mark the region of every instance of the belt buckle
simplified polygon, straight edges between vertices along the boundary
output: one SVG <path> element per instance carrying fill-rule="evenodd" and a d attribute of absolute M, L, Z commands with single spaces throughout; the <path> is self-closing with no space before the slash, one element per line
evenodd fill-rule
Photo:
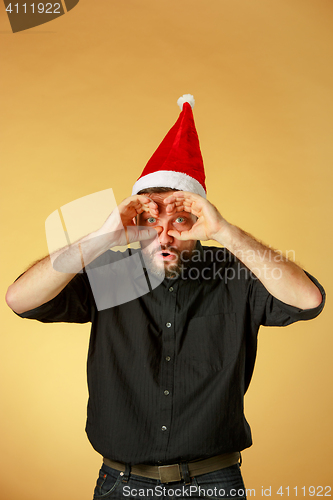
<path fill-rule="evenodd" d="M 179 481 L 182 479 L 181 477 L 179 464 L 174 464 L 172 465 L 158 466 L 158 470 L 160 478 L 161 483 L 166 483 Z"/>

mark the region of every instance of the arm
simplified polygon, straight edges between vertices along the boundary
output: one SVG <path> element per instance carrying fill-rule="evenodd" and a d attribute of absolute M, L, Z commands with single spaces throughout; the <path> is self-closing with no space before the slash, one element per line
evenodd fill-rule
<path fill-rule="evenodd" d="M 138 214 L 147 211 L 156 214 L 157 205 L 144 195 L 135 195 L 124 200 L 112 213 L 101 228 L 70 245 L 63 248 L 39 261 L 31 267 L 7 289 L 6 300 L 9 307 L 19 314 L 38 307 L 56 297 L 61 291 L 83 267 L 114 246 L 121 246 L 134 241 L 154 238 L 157 234 L 154 229 L 139 230 L 135 225 L 133 218 Z"/>
<path fill-rule="evenodd" d="M 212 239 L 224 246 L 254 273 L 272 295 L 283 302 L 301 309 L 309 309 L 317 307 L 323 301 L 320 291 L 299 266 L 283 257 L 277 252 L 267 247 L 239 228 L 227 222 L 212 204 L 200 196 L 189 192 L 178 192 L 163 200 L 167 206 L 167 211 L 171 213 L 184 210 L 194 214 L 198 218 L 191 230 L 180 233 L 172 230 L 169 234 L 181 240 L 192 239 L 207 240 Z"/>
<path fill-rule="evenodd" d="M 250 235 L 233 225 L 229 225 L 225 231 L 223 231 L 216 236 L 216 240 L 228 249 L 252 271 L 272 295 L 283 302 L 301 309 L 311 309 L 317 307 L 322 301 L 322 296 L 318 288 L 308 277 L 300 267 L 293 262 L 282 256 L 274 250 L 265 246 Z"/>

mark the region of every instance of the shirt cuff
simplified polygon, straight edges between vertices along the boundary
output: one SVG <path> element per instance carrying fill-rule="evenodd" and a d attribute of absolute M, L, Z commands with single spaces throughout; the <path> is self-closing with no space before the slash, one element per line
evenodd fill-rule
<path fill-rule="evenodd" d="M 275 300 L 281 309 L 289 314 L 293 318 L 297 318 L 297 320 L 308 320 L 312 319 L 316 317 L 320 314 L 324 307 L 326 299 L 326 294 L 324 289 L 320 283 L 314 277 L 304 270 L 305 273 L 317 287 L 320 291 L 322 296 L 322 302 L 317 307 L 309 309 L 301 309 L 291 305 L 285 303 L 276 298 Z"/>

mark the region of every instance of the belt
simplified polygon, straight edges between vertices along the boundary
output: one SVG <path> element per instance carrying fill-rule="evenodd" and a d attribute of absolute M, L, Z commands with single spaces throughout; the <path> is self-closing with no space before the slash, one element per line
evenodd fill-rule
<path fill-rule="evenodd" d="M 189 462 L 160 466 L 153 466 L 145 464 L 138 464 L 131 466 L 131 473 L 135 475 L 152 479 L 159 480 L 163 483 L 167 483 L 171 482 L 180 481 L 184 479 L 183 469 L 184 471 L 183 465 L 187 464 L 189 477 L 193 477 L 204 474 L 228 467 L 239 462 L 241 456 L 239 452 L 234 452 L 211 457 L 207 459 Z M 125 473 L 126 468 L 125 464 L 114 461 L 107 458 L 103 458 L 104 464 L 112 468 Z"/>

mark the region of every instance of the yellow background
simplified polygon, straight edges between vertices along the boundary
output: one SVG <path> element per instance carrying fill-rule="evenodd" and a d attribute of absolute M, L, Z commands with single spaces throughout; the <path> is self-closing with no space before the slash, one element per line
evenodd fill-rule
<path fill-rule="evenodd" d="M 318 278 L 329 295 L 331 290 L 332 161 L 333 5 L 331 0 L 81 0 L 73 10 L 53 22 L 13 35 L 2 2 L 0 7 L 2 160 L 1 181 L 1 281 L 3 297 L 9 284 L 30 264 L 47 253 L 44 225 L 46 218 L 59 207 L 81 197 L 111 187 L 118 202 L 128 196 L 145 163 L 178 116 L 177 98 L 184 93 L 192 93 L 196 100 L 194 114 L 206 168 L 208 197 L 228 219 L 276 248 L 295 251 L 297 262 Z M 90 325 L 43 324 L 18 318 L 1 302 L 1 417 L 0 496 L 7 500 L 91 500 L 101 460 L 91 447 L 84 433 L 87 392 L 84 373 Z M 253 432 L 254 446 L 243 453 L 243 472 L 247 488 L 256 488 L 256 497 L 261 497 L 261 487 L 272 487 L 273 499 L 279 486 L 290 487 L 290 497 L 295 486 L 332 486 L 332 315 L 329 303 L 318 319 L 282 328 L 261 328 L 259 339 L 259 353 L 253 380 L 245 401 L 245 411 Z"/>

